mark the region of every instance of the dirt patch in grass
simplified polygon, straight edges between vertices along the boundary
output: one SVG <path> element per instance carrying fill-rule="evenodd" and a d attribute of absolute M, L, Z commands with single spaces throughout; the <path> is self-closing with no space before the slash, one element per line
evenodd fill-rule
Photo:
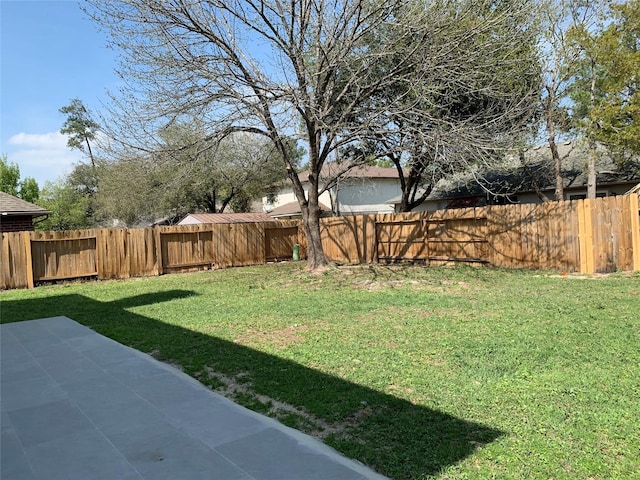
<path fill-rule="evenodd" d="M 278 420 L 287 425 L 298 429 L 323 441 L 331 435 L 346 436 L 348 430 L 358 426 L 365 418 L 373 414 L 373 410 L 364 403 L 361 409 L 347 416 L 343 422 L 330 423 L 308 412 L 303 408 L 294 406 L 254 391 L 250 382 L 246 381 L 247 374 L 239 374 L 231 377 L 218 372 L 207 366 L 203 375 L 211 380 L 215 380 L 220 386 L 214 389 L 218 393 L 231 400 Z"/>
<path fill-rule="evenodd" d="M 171 359 L 168 359 L 164 357 L 158 349 L 155 349 L 148 353 L 150 355 L 157 360 L 169 365 L 172 367 L 177 369 L 181 371 L 184 371 L 183 367 L 178 363 Z"/>

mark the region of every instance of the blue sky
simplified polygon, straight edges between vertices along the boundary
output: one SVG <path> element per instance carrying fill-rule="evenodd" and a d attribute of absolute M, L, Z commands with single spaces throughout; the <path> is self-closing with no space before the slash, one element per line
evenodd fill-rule
<path fill-rule="evenodd" d="M 106 37 L 81 11 L 76 1 L 64 0 L 0 0 L 0 154 L 7 154 L 9 162 L 19 165 L 22 178 L 29 176 L 36 179 L 41 189 L 46 181 L 55 181 L 70 171 L 73 164 L 85 159 L 80 152 L 70 150 L 66 145 L 66 138 L 58 133 L 66 117 L 57 111 L 74 97 L 80 98 L 91 111 L 99 112 L 108 99 L 106 91 L 117 89 L 118 79 L 114 71 L 116 55 L 105 47 Z"/>

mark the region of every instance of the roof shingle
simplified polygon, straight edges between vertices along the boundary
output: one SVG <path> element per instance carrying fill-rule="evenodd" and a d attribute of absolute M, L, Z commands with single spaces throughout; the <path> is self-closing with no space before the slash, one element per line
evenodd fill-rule
<path fill-rule="evenodd" d="M 43 208 L 23 200 L 4 192 L 0 192 L 0 213 L 3 215 L 26 215 L 35 217 L 49 214 L 50 212 Z"/>

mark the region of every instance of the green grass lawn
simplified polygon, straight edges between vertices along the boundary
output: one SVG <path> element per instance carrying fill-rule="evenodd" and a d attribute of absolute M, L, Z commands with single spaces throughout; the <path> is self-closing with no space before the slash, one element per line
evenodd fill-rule
<path fill-rule="evenodd" d="M 563 277 L 552 272 L 510 271 L 484 268 L 340 267 L 314 277 L 304 272 L 302 263 L 214 271 L 114 282 L 69 284 L 0 293 L 0 311 L 2 323 L 64 314 L 118 341 L 182 367 L 187 373 L 245 405 L 319 437 L 348 456 L 358 459 L 392 478 L 482 479 L 486 478 L 595 479 L 640 478 L 640 275 L 618 274 L 598 278 Z"/>

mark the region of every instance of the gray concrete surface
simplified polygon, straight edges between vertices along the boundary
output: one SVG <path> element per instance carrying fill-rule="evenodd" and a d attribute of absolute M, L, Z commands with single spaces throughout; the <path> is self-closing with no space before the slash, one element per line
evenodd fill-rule
<path fill-rule="evenodd" d="M 316 479 L 355 480 L 384 478 L 357 462 L 348 459 L 315 439 L 235 404 L 174 368 L 98 334 L 65 316 L 0 325 L 1 384 L 0 397 L 1 430 L 0 451 L 0 477 L 4 480 L 102 480 L 128 479 L 215 480 L 251 479 L 296 480 Z"/>

